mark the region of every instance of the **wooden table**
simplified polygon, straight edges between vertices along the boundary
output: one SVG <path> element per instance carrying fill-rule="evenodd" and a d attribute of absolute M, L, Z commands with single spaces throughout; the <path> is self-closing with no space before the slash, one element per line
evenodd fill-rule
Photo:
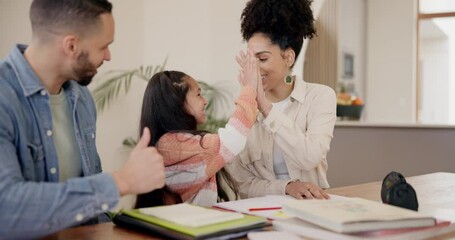
<path fill-rule="evenodd" d="M 438 173 L 427 174 L 411 177 L 406 177 L 406 181 L 411 184 L 416 191 L 419 203 L 419 209 L 428 207 L 437 208 L 445 208 L 455 210 L 455 173 L 438 172 Z M 326 190 L 330 194 L 352 197 L 359 197 L 376 201 L 381 201 L 380 193 L 382 182 L 374 182 L 370 183 L 362 184 L 330 189 Z"/>
<path fill-rule="evenodd" d="M 419 209 L 426 208 L 445 208 L 455 211 L 455 173 L 435 173 L 405 178 L 416 190 L 419 202 Z M 60 239 L 103 239 L 118 240 L 122 239 L 137 240 L 161 239 L 158 237 L 137 232 L 118 227 L 111 223 L 105 223 L 96 225 L 72 228 L 61 231 L 49 236 L 43 239 L 49 240 Z M 359 197 L 377 201 L 381 201 L 380 192 L 382 182 L 374 182 L 370 183 L 349 186 L 331 189 L 327 189 L 327 193 L 350 197 Z M 435 239 L 447 239 L 455 237 L 455 232 L 434 238 Z"/>

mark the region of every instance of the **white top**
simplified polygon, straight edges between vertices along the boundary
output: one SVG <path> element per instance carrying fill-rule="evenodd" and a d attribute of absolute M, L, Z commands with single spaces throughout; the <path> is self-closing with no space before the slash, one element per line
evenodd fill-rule
<path fill-rule="evenodd" d="M 284 157 L 284 154 L 282 150 L 276 142 L 274 140 L 273 149 L 273 164 L 275 175 L 276 175 L 278 179 L 282 179 L 286 180 L 290 179 L 286 164 Z M 287 98 L 281 101 L 276 103 L 272 103 L 273 107 L 278 109 L 280 112 L 284 112 L 285 108 L 286 109 L 290 102 L 290 96 L 287 97 Z"/>

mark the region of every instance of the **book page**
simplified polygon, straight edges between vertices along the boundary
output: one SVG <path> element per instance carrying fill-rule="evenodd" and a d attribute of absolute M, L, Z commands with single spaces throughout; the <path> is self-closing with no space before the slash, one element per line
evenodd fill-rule
<path fill-rule="evenodd" d="M 452 222 L 450 223 L 455 223 L 455 210 L 446 208 L 432 207 L 426 206 L 423 206 L 419 207 L 419 213 L 430 215 L 436 218 L 437 219 L 448 221 Z"/>
<path fill-rule="evenodd" d="M 269 219 L 283 219 L 291 217 L 283 213 L 281 208 L 283 203 L 287 201 L 295 199 L 293 197 L 285 195 L 266 195 L 268 196 L 261 197 L 251 198 L 233 201 L 216 203 L 213 207 L 217 207 L 225 209 L 257 216 L 265 217 Z M 251 212 L 250 209 L 257 209 Z M 258 210 L 260 209 L 269 209 L 267 210 Z"/>
<path fill-rule="evenodd" d="M 140 208 L 138 212 L 149 215 L 168 221 L 176 223 L 182 225 L 192 227 L 200 227 L 212 224 L 234 220 L 243 218 L 244 216 L 242 214 L 238 213 L 222 211 L 202 207 L 186 203 L 180 203 L 182 204 L 169 205 L 156 207 L 144 208 Z"/>
<path fill-rule="evenodd" d="M 284 219 L 292 217 L 292 215 L 284 213 L 281 209 L 276 208 L 282 208 L 283 204 L 289 201 L 296 200 L 294 197 L 287 195 L 268 195 L 261 197 L 251 198 L 233 201 L 216 203 L 214 207 L 235 211 L 252 215 L 259 216 L 274 220 L 277 219 Z M 336 200 L 345 199 L 346 197 L 335 195 L 329 194 L 330 198 L 329 200 Z M 306 200 L 298 200 L 300 201 L 308 201 Z M 258 210 L 262 208 L 263 210 Z"/>

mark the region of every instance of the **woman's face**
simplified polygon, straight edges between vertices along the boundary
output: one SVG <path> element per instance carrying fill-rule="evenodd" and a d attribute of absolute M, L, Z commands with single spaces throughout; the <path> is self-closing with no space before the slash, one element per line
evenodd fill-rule
<path fill-rule="evenodd" d="M 285 84 L 284 79 L 287 74 L 289 74 L 290 68 L 289 62 L 286 56 L 286 52 L 283 52 L 277 44 L 272 44 L 270 38 L 265 35 L 261 33 L 256 33 L 247 41 L 248 48 L 251 49 L 259 60 L 259 65 L 262 82 L 264 91 L 269 91 L 277 88 Z"/>
<path fill-rule="evenodd" d="M 198 124 L 204 124 L 206 121 L 206 117 L 205 110 L 207 103 L 206 99 L 201 95 L 201 90 L 197 83 L 192 77 L 186 75 L 185 80 L 189 84 L 189 89 L 186 95 L 185 106 L 184 106 L 187 113 L 195 117 L 197 125 Z"/>

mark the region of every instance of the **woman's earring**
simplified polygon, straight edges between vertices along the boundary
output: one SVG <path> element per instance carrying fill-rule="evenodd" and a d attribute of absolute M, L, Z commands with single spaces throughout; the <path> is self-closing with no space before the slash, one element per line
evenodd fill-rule
<path fill-rule="evenodd" d="M 288 75 L 286 77 L 285 75 L 284 82 L 289 85 L 293 83 L 293 79 L 292 76 Z"/>

